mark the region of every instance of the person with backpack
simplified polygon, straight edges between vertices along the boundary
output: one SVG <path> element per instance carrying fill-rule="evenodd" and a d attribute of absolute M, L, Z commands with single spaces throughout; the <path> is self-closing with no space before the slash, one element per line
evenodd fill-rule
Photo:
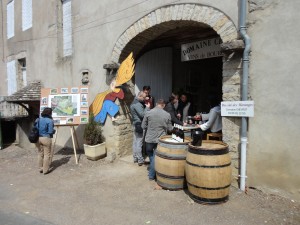
<path fill-rule="evenodd" d="M 34 127 L 38 129 L 39 133 L 39 138 L 37 143 L 38 151 L 38 160 L 39 172 L 44 174 L 45 175 L 49 173 L 50 164 L 51 164 L 52 153 L 51 149 L 52 145 L 52 139 L 54 132 L 55 134 L 54 123 L 52 117 L 52 109 L 48 107 L 46 107 L 41 114 L 41 117 L 36 120 L 34 126 Z"/>

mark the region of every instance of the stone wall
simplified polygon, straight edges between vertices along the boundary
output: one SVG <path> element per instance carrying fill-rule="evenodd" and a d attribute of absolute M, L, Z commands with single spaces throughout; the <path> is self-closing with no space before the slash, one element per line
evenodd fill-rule
<path fill-rule="evenodd" d="M 241 95 L 240 91 L 241 87 L 242 65 L 242 54 L 237 52 L 225 55 L 223 63 L 223 101 L 240 101 L 240 97 Z M 234 117 L 223 117 L 222 120 L 223 141 L 229 145 L 229 149 L 231 154 L 232 162 L 233 180 L 237 181 L 239 173 L 239 167 L 240 133 L 241 119 Z M 233 185 L 237 185 L 237 183 L 233 181 Z"/>
<path fill-rule="evenodd" d="M 231 20 L 223 13 L 214 8 L 201 5 L 191 4 L 180 4 L 160 8 L 150 13 L 142 18 L 127 29 L 117 41 L 112 54 L 111 60 L 116 62 L 120 60 L 131 51 L 137 52 L 150 40 L 155 39 L 154 32 L 147 32 L 155 27 L 156 31 L 156 35 L 167 31 L 173 28 L 173 26 L 178 26 L 178 22 L 187 24 L 196 22 L 203 23 L 212 27 L 220 36 L 223 42 L 229 42 L 237 39 L 237 29 Z M 241 59 L 242 53 L 230 53 L 224 57 L 223 68 L 223 101 L 240 100 Z M 233 178 L 238 178 L 239 158 L 239 143 L 240 119 L 232 118 L 223 118 L 223 140 L 229 144 L 232 160 L 233 174 Z M 116 139 L 121 143 L 115 145 L 121 147 L 117 154 L 120 155 L 127 153 L 127 149 L 131 149 L 132 135 L 129 135 L 132 130 L 129 119 L 126 117 L 127 113 L 123 111 L 121 116 L 122 120 L 119 124 L 115 124 Z M 234 184 L 237 185 L 236 181 Z"/>

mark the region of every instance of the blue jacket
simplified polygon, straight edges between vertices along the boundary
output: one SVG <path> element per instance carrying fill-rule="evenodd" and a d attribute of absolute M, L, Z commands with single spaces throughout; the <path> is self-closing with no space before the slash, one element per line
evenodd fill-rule
<path fill-rule="evenodd" d="M 52 119 L 48 117 L 40 117 L 40 118 L 36 120 L 34 125 L 39 131 L 39 136 L 41 137 L 45 137 L 52 138 L 54 133 L 55 133 L 54 126 L 54 124 L 53 119 Z"/>

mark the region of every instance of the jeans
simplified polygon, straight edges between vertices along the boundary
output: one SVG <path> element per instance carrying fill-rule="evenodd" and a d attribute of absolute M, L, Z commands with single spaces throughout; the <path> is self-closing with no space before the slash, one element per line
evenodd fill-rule
<path fill-rule="evenodd" d="M 138 133 L 134 131 L 133 136 L 133 160 L 136 162 L 140 163 L 144 163 L 144 159 L 142 153 L 143 137 L 143 133 Z"/>
<path fill-rule="evenodd" d="M 146 141 L 146 152 L 149 157 L 150 161 L 150 163 L 148 175 L 149 179 L 153 180 L 153 178 L 154 180 L 156 176 L 155 169 L 155 154 L 157 147 L 157 143 L 147 143 Z"/>

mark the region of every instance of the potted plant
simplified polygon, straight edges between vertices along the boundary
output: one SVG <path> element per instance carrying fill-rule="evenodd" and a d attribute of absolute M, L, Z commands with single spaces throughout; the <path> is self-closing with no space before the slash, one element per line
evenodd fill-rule
<path fill-rule="evenodd" d="M 85 140 L 84 147 L 84 152 L 88 159 L 93 160 L 97 160 L 106 156 L 106 149 L 103 135 L 102 134 L 102 125 L 94 120 L 94 118 L 93 114 L 90 114 L 89 118 L 89 122 L 86 124 L 84 132 L 84 142 Z"/>

